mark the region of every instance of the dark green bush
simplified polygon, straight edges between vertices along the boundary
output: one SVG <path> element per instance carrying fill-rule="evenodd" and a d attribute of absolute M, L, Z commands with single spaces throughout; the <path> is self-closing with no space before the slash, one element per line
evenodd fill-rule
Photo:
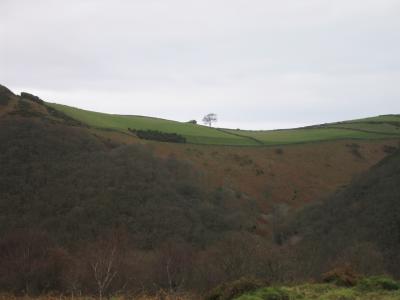
<path fill-rule="evenodd" d="M 213 289 L 205 298 L 207 300 L 228 300 L 233 299 L 242 295 L 248 292 L 254 291 L 262 287 L 262 286 L 266 284 L 259 280 L 252 278 L 247 278 L 243 277 L 235 281 L 227 283 L 222 284 Z"/>
<path fill-rule="evenodd" d="M 368 277 L 364 278 L 358 283 L 357 287 L 363 290 L 399 290 L 400 288 L 400 283 L 389 277 L 385 276 L 371 276 L 373 277 Z"/>
<path fill-rule="evenodd" d="M 44 104 L 44 101 L 37 96 L 33 95 L 29 93 L 23 92 L 21 92 L 21 98 L 29 100 L 35 102 L 39 104 Z"/>
<path fill-rule="evenodd" d="M 12 95 L 11 91 L 4 87 L 5 86 L 0 85 L 0 105 L 7 105 L 9 101 L 10 96 Z"/>

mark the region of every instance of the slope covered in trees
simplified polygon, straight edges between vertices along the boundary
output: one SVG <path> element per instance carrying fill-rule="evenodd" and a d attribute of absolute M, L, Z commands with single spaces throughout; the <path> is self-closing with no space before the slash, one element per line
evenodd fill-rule
<path fill-rule="evenodd" d="M 383 160 L 367 172 L 357 177 L 350 185 L 336 193 L 321 203 L 306 208 L 292 220 L 287 228 L 277 236 L 278 240 L 282 238 L 281 242 L 294 237 L 298 240 L 302 240 L 298 245 L 304 256 L 311 264 L 309 269 L 311 273 L 317 274 L 334 265 L 349 264 L 362 273 L 373 273 L 388 272 L 396 276 L 400 276 L 398 267 L 400 262 L 400 175 L 400 152 L 398 151 Z"/>
<path fill-rule="evenodd" d="M 225 201 L 234 202 L 238 200 L 221 191 L 209 191 L 204 185 L 200 174 L 188 163 L 182 162 L 173 157 L 163 159 L 155 157 L 147 146 L 139 145 L 110 145 L 93 135 L 86 128 L 54 116 L 53 111 L 36 102 L 26 101 L 9 94 L 4 99 L 17 101 L 17 109 L 7 117 L 0 120 L 0 228 L 2 232 L 13 228 L 34 227 L 51 232 L 57 239 L 67 241 L 92 237 L 105 228 L 123 225 L 144 246 L 150 247 L 162 240 L 176 236 L 188 241 L 203 242 L 217 233 L 251 226 L 248 216 L 241 218 L 239 213 L 224 206 Z M 230 218 L 229 214 L 234 214 L 236 218 Z"/>
<path fill-rule="evenodd" d="M 193 271 L 190 261 L 202 259 L 201 251 L 232 237 L 235 233 L 251 237 L 256 218 L 257 204 L 248 197 L 244 203 L 233 190 L 215 189 L 206 186 L 202 173 L 196 170 L 189 162 L 181 161 L 172 156 L 161 158 L 153 154 L 149 146 L 139 144 L 125 145 L 94 134 L 90 128 L 47 106 L 40 99 L 28 96 L 16 96 L 2 87 L 0 110 L 3 114 L 0 121 L 0 289 L 20 293 L 39 293 L 53 290 L 66 291 L 72 289 L 87 293 L 102 293 L 114 291 L 129 285 L 129 289 L 180 288 L 189 281 L 188 277 Z M 105 279 L 106 266 L 111 260 L 114 279 L 108 283 L 101 281 Z M 198 274 L 191 284 L 198 288 L 208 282 Z M 134 275 L 135 282 L 129 282 Z M 77 279 L 80 287 L 75 286 Z"/>

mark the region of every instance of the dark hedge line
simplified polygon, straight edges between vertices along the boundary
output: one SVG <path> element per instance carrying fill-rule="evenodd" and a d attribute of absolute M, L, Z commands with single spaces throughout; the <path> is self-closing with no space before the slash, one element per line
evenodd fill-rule
<path fill-rule="evenodd" d="M 168 133 L 155 130 L 138 130 L 129 128 L 129 132 L 130 131 L 138 136 L 139 138 L 149 140 L 154 140 L 164 142 L 182 143 L 186 143 L 186 139 L 184 136 L 174 133 Z"/>

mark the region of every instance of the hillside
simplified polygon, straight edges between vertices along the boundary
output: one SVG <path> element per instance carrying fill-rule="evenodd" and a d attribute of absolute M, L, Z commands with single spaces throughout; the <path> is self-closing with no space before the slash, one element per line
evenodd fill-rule
<path fill-rule="evenodd" d="M 334 194 L 320 203 L 306 208 L 294 217 L 283 236 L 285 241 L 293 235 L 302 240 L 299 245 L 303 252 L 313 256 L 311 269 L 316 275 L 328 267 L 327 260 L 331 265 L 338 264 L 350 264 L 358 271 L 364 273 L 371 273 L 388 272 L 396 276 L 400 276 L 398 266 L 400 262 L 400 211 L 399 207 L 400 193 L 400 152 L 398 151 L 383 160 L 367 172 L 357 177 L 350 185 Z"/>
<path fill-rule="evenodd" d="M 48 103 L 54 108 L 81 122 L 96 128 L 117 130 L 123 132 L 128 132 L 128 128 L 143 130 L 156 130 L 173 133 L 177 133 L 186 137 L 189 143 L 217 145 L 239 145 L 243 146 L 276 145 L 300 143 L 334 140 L 352 139 L 363 140 L 395 138 L 400 138 L 400 115 L 391 115 L 374 117 L 349 121 L 318 125 L 295 129 L 261 131 L 237 130 L 218 128 L 209 128 L 205 126 L 191 124 L 155 118 L 139 116 L 115 115 L 93 112 L 54 103 Z"/>
<path fill-rule="evenodd" d="M 106 290 L 107 293 L 167 290 L 171 291 L 188 290 L 203 292 L 219 284 L 248 275 L 278 281 L 288 277 L 280 264 L 291 260 L 280 256 L 284 251 L 271 240 L 271 233 L 276 233 L 278 222 L 294 210 L 325 197 L 397 149 L 399 140 L 391 135 L 384 139 L 340 140 L 266 147 L 241 147 L 222 145 L 203 145 L 187 143 L 168 143 L 140 139 L 134 134 L 125 130 L 100 129 L 72 117 L 64 111 L 60 111 L 34 95 L 23 93 L 19 96 L 0 85 L 0 290 L 30 294 L 57 291 L 68 293 L 72 291 L 90 295 L 98 293 L 93 266 L 117 255 L 113 269 L 116 275 Z M 198 126 L 211 132 L 219 130 Z"/>
<path fill-rule="evenodd" d="M 387 138 L 356 140 L 339 140 L 309 143 L 302 143 L 271 147 L 231 147 L 216 145 L 209 145 L 166 143 L 138 139 L 135 135 L 125 130 L 117 130 L 119 125 L 146 129 L 148 128 L 162 130 L 166 127 L 172 131 L 184 128 L 203 135 L 211 134 L 221 135 L 217 138 L 222 143 L 233 137 L 237 142 L 241 141 L 241 137 L 225 134 L 218 130 L 211 128 L 153 118 L 110 115 L 84 111 L 67 107 L 45 103 L 45 106 L 13 96 L 13 102 L 2 108 L 10 110 L 20 107 L 18 103 L 28 101 L 34 113 L 33 117 L 54 121 L 65 122 L 84 132 L 89 138 L 100 142 L 108 147 L 117 147 L 121 145 L 143 145 L 151 148 L 155 156 L 165 159 L 172 157 L 188 162 L 199 172 L 207 190 L 211 191 L 216 189 L 230 193 L 234 192 L 244 201 L 255 200 L 260 208 L 257 230 L 266 234 L 270 231 L 271 211 L 279 207 L 286 211 L 314 201 L 329 194 L 339 187 L 348 183 L 354 175 L 364 171 L 398 147 L 399 139 L 392 135 L 382 135 Z M 112 121 L 114 130 L 102 130 L 82 122 L 88 115 L 93 116 L 94 122 L 108 124 Z M 363 125 L 372 120 L 355 120 Z M 381 117 L 373 119 L 375 123 L 382 121 Z M 10 115 L 15 118 L 21 116 L 14 112 Z M 384 120 L 389 122 L 394 120 L 384 117 Z M 298 129 L 306 132 L 314 129 Z M 281 132 L 290 132 L 288 129 Z M 392 116 L 395 120 L 398 116 Z"/>
<path fill-rule="evenodd" d="M 86 127 L 64 115 L 45 106 L 40 99 L 26 94 L 22 97 L 15 96 L 9 90 L 1 89 L 2 103 L 10 105 L 7 109 L 9 113 L 0 119 L 0 235 L 17 228 L 28 228 L 32 227 L 49 232 L 53 238 L 62 243 L 68 243 L 77 239 L 91 239 L 103 231 L 116 226 L 122 226 L 127 229 L 141 247 L 154 248 L 162 242 L 174 237 L 200 244 L 204 243 L 228 230 L 235 230 L 240 227 L 247 228 L 253 226 L 254 220 L 250 221 L 250 214 L 245 213 L 245 218 L 231 209 L 237 201 L 228 194 L 218 193 L 206 187 L 197 170 L 189 163 L 177 160 L 173 157 L 163 158 L 156 157 L 148 147 L 139 144 L 124 145 L 96 136 Z M 236 221 L 232 222 L 231 214 L 236 216 Z M 226 201 L 231 203 L 225 207 Z"/>

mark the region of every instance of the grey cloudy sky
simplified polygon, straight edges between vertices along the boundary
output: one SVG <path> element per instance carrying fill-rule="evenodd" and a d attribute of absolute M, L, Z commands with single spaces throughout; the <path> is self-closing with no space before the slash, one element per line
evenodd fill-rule
<path fill-rule="evenodd" d="M 290 127 L 390 113 L 400 113 L 400 0 L 141 0 L 0 0 L 0 83 L 9 87 L 15 92 L 30 91 L 47 100 L 97 111 L 125 114 L 148 115 L 183 121 L 197 119 L 209 112 L 218 113 L 220 127 L 263 129 Z"/>

